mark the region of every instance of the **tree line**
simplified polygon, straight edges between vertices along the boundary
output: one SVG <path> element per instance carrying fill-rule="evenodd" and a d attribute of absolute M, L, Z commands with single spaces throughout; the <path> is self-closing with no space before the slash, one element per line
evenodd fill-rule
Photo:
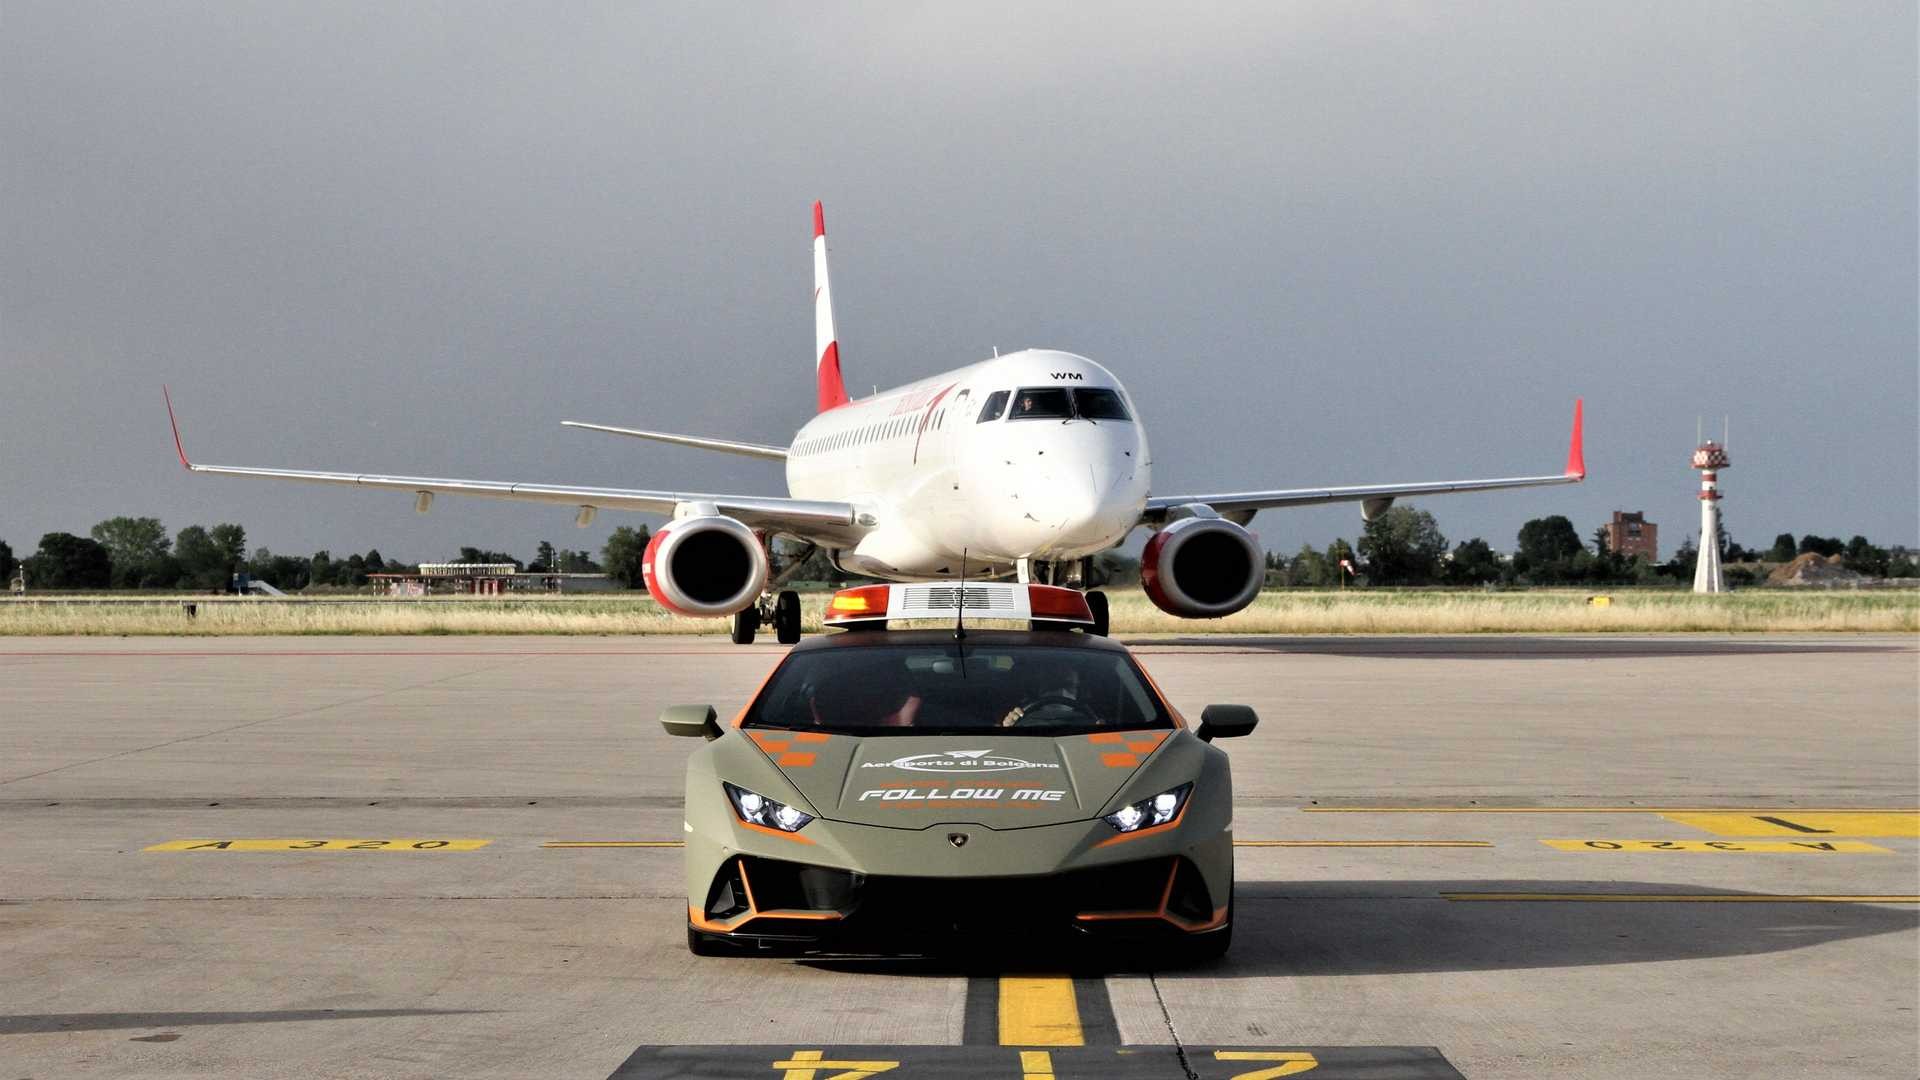
<path fill-rule="evenodd" d="M 36 551 L 18 558 L 9 543 L 0 539 L 0 582 L 9 583 L 22 574 L 29 589 L 161 589 L 195 591 L 225 590 L 242 574 L 288 592 L 312 588 L 357 588 L 369 585 L 372 574 L 418 574 L 418 564 L 385 558 L 377 548 L 340 557 L 325 549 L 306 555 L 283 555 L 260 546 L 248 554 L 245 529 L 238 524 L 189 525 L 171 536 L 159 518 L 118 516 L 96 524 L 85 537 L 63 532 L 44 534 Z M 462 546 L 448 563 L 512 563 L 516 569 L 531 573 L 606 573 L 630 588 L 642 585 L 640 564 L 649 536 L 646 526 L 616 528 L 602 551 L 604 564 L 587 552 L 557 548 L 549 542 L 539 543 L 532 561 L 479 547 Z"/>
<path fill-rule="evenodd" d="M 1266 561 L 1269 585 L 1327 587 L 1349 582 L 1388 586 L 1683 584 L 1691 581 L 1698 553 L 1690 540 L 1661 563 L 1610 552 L 1604 525 L 1584 543 L 1570 520 L 1561 514 L 1530 520 L 1519 529 L 1514 552 L 1502 554 L 1478 536 L 1450 545 L 1430 512 L 1394 506 L 1365 524 L 1357 543 L 1338 538 L 1324 548 L 1304 545 L 1292 556 L 1269 552 Z M 419 565 L 384 558 L 377 549 L 339 557 L 325 549 L 306 556 L 275 554 L 263 546 L 247 553 L 245 530 L 237 524 L 189 525 L 171 536 L 158 518 L 121 516 L 97 523 L 86 537 L 59 532 L 42 535 L 38 549 L 17 562 L 13 548 L 0 539 L 0 580 L 10 582 L 22 571 L 31 589 L 167 589 L 197 591 L 226 589 L 238 573 L 285 590 L 365 587 L 375 574 L 417 574 Z M 1903 547 L 1881 547 L 1858 535 L 1849 539 L 1781 533 L 1767 549 L 1746 549 L 1723 532 L 1721 559 L 1732 582 L 1750 584 L 1763 576 L 1754 563 L 1785 562 L 1805 553 L 1839 557 L 1846 568 L 1870 577 L 1917 577 L 1915 552 Z M 598 555 L 539 543 L 532 560 L 478 547 L 462 546 L 449 562 L 510 564 L 527 573 L 603 573 L 627 588 L 643 588 L 641 565 L 651 532 L 644 525 L 615 528 Z M 1125 585 L 1139 581 L 1139 562 L 1117 551 L 1096 555 L 1093 585 Z M 804 583 L 848 580 L 816 549 L 792 577 Z"/>
<path fill-rule="evenodd" d="M 1555 515 L 1529 520 L 1520 528 L 1513 553 L 1504 556 L 1478 536 L 1450 546 L 1431 512 L 1394 506 L 1366 523 L 1357 544 L 1339 538 L 1322 550 L 1306 544 L 1291 557 L 1272 552 L 1267 561 L 1271 584 L 1328 587 L 1359 578 L 1372 585 L 1406 586 L 1557 585 L 1671 585 L 1691 582 L 1699 555 L 1692 540 L 1683 543 L 1664 563 L 1610 551 L 1606 526 L 1597 527 L 1585 543 L 1567 516 Z M 1809 534 L 1797 540 L 1790 534 L 1780 534 L 1768 550 L 1745 549 L 1723 530 L 1721 555 L 1726 576 L 1735 583 L 1755 583 L 1765 576 L 1755 563 L 1789 561 L 1801 554 L 1839 555 L 1847 568 L 1871 577 L 1920 577 L 1912 550 L 1876 546 L 1860 535 L 1846 541 Z"/>

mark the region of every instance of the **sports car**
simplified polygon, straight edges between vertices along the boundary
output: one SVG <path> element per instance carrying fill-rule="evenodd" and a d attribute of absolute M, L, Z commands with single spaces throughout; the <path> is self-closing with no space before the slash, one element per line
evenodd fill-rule
<path fill-rule="evenodd" d="M 930 953 L 984 934 L 1143 939 L 1195 960 L 1221 955 L 1231 942 L 1233 877 L 1231 768 L 1213 739 L 1249 734 L 1257 719 L 1246 706 L 1213 705 L 1190 726 L 1122 644 L 1070 629 L 1093 620 L 1079 592 L 1045 585 L 872 585 L 837 594 L 826 621 L 846 631 L 808 640 L 787 652 L 732 724 L 722 725 L 711 706 L 672 706 L 661 716 L 668 733 L 707 739 L 688 761 L 685 812 L 689 950 L 700 955 L 749 952 Z M 1039 629 L 887 629 L 903 619 L 959 619 L 964 612 Z"/>

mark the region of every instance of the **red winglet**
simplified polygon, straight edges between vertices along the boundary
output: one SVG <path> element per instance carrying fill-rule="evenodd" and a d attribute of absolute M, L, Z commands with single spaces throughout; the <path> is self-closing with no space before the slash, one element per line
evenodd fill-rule
<path fill-rule="evenodd" d="M 184 451 L 178 430 L 177 424 L 171 404 L 168 388 L 163 383 L 163 397 L 166 402 L 171 427 L 179 459 L 184 468 L 191 470 L 192 466 Z"/>
<path fill-rule="evenodd" d="M 816 201 L 813 206 L 814 238 L 824 237 L 824 218 L 823 205 L 820 201 Z"/>
<path fill-rule="evenodd" d="M 1583 399 L 1576 399 L 1569 450 L 1565 470 L 1565 476 L 1583 479 L 1586 475 L 1583 453 Z"/>

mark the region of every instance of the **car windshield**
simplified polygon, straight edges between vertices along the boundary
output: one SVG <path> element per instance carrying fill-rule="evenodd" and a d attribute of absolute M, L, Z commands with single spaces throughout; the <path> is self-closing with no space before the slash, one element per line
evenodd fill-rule
<path fill-rule="evenodd" d="M 1049 418 L 1056 419 L 1068 419 L 1073 415 L 1068 392 L 1065 388 L 1055 387 L 1021 389 L 1015 396 L 1013 408 L 1009 416 L 1010 420 Z"/>
<path fill-rule="evenodd" d="M 793 653 L 782 664 L 743 722 L 746 728 L 811 730 L 863 736 L 961 734 L 1002 728 L 1050 736 L 1094 733 L 1107 730 L 1171 728 L 1171 718 L 1128 655 L 1105 649 L 944 642 L 937 644 L 835 648 Z"/>

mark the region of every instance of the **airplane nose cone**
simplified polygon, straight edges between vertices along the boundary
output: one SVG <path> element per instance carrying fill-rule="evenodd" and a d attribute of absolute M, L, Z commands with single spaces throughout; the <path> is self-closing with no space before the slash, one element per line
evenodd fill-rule
<path fill-rule="evenodd" d="M 1089 553 L 1116 544 L 1136 522 L 1145 496 L 1145 474 L 1141 465 L 1142 447 L 1131 429 L 1078 423 L 1069 427 L 1034 429 L 1054 438 L 1043 447 L 1005 460 L 1007 489 L 1017 512 L 1014 520 L 1002 519 L 995 527 L 1005 551 L 1030 553 L 1041 558 Z"/>
<path fill-rule="evenodd" d="M 1060 495 L 1056 503 L 1059 519 L 1057 544 L 1065 548 L 1107 543 L 1116 528 L 1117 518 L 1125 514 L 1125 486 L 1130 475 L 1110 463 L 1096 462 L 1086 466 L 1084 480 L 1060 486 Z"/>

